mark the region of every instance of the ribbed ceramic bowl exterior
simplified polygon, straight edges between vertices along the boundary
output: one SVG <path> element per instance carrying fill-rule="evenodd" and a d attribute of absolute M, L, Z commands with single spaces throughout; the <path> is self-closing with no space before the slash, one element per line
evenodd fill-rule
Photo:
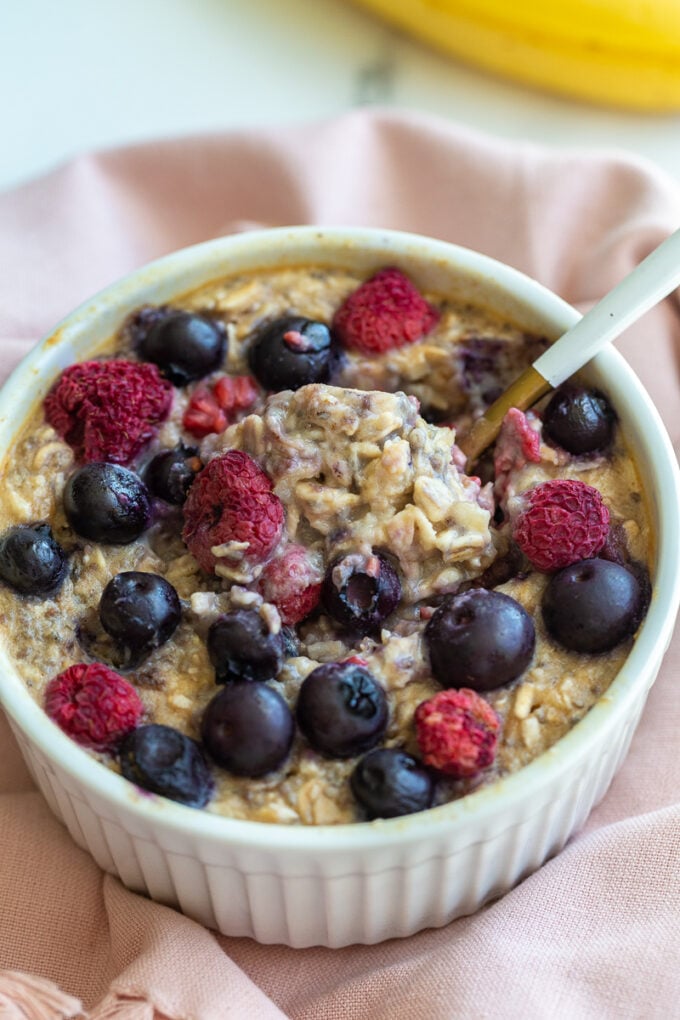
<path fill-rule="evenodd" d="M 590 366 L 591 381 L 606 388 L 616 408 L 648 493 L 656 540 L 653 603 L 624 668 L 599 703 L 557 745 L 521 771 L 456 802 L 406 818 L 344 826 L 288 827 L 226 819 L 143 793 L 87 755 L 52 724 L 27 693 L 4 648 L 0 647 L 0 698 L 33 776 L 54 813 L 103 869 L 120 877 L 124 884 L 226 934 L 300 947 L 375 942 L 445 924 L 503 893 L 561 849 L 606 791 L 625 755 L 670 638 L 680 597 L 679 480 L 674 454 L 654 406 L 629 368 L 615 350 L 606 350 Z M 535 282 L 476 253 L 414 235 L 363 229 L 303 228 L 259 232 L 210 242 L 162 259 L 102 293 L 67 319 L 21 365 L 0 392 L 0 442 L 6 449 L 21 423 L 63 367 L 92 353 L 142 302 L 160 303 L 228 273 L 279 265 L 315 264 L 354 266 L 364 272 L 395 263 L 411 274 L 418 284 L 492 306 L 527 328 L 555 338 L 577 320 L 578 313 Z"/>

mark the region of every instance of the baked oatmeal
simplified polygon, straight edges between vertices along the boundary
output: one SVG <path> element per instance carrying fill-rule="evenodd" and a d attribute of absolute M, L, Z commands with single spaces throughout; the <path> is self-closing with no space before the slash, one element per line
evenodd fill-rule
<path fill-rule="evenodd" d="M 90 360 L 64 371 L 5 457 L 1 505 L 0 600 L 3 639 L 30 692 L 58 725 L 102 762 L 151 792 L 231 817 L 289 824 L 335 824 L 410 813 L 447 801 L 524 766 L 562 737 L 604 693 L 627 657 L 648 600 L 649 523 L 638 478 L 607 396 L 574 380 L 526 415 L 513 408 L 478 476 L 467 476 L 455 438 L 546 345 L 488 310 L 421 293 L 401 271 L 387 267 L 366 280 L 342 270 L 306 266 L 244 274 L 212 283 L 165 306 L 140 308 Z"/>

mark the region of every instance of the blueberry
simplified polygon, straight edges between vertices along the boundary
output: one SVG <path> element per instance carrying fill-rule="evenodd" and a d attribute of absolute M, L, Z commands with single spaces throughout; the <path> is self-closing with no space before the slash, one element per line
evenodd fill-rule
<path fill-rule="evenodd" d="M 300 687 L 296 710 L 298 725 L 310 744 L 317 750 L 330 757 L 347 758 L 371 749 L 382 739 L 387 724 L 388 714 L 386 695 L 382 687 L 365 667 L 351 662 L 326 663 L 313 670 L 305 679 Z"/>
<path fill-rule="evenodd" d="M 202 739 L 207 750 L 219 765 L 236 775 L 258 777 L 277 769 L 285 760 L 291 748 L 295 729 L 292 714 L 284 699 L 274 689 L 263 683 L 235 683 L 223 688 L 208 704 L 202 719 Z"/>
<path fill-rule="evenodd" d="M 570 650 L 583 653 L 600 653 L 608 651 L 635 633 L 645 612 L 646 600 L 643 586 L 633 572 L 620 564 L 599 558 L 583 560 L 566 567 L 552 575 L 543 595 L 542 606 L 543 617 L 547 630 L 558 643 Z"/>
<path fill-rule="evenodd" d="M 66 553 L 54 538 L 49 525 L 44 523 L 11 527 L 0 539 L 0 579 L 20 594 L 33 595 L 43 595 L 54 592 L 61 584 L 66 574 L 67 566 Z"/>
<path fill-rule="evenodd" d="M 568 452 L 577 455 L 603 450 L 611 443 L 616 419 L 615 414 L 605 395 L 597 390 L 565 384 L 554 393 L 544 412 L 543 429 L 545 435 L 548 439 Z"/>
<path fill-rule="evenodd" d="M 368 557 L 358 554 L 350 554 L 333 561 L 327 569 L 322 588 L 322 603 L 326 611 L 332 618 L 357 634 L 364 635 L 376 632 L 383 622 L 397 606 L 401 597 L 401 586 L 398 575 L 387 559 L 378 553 Z"/>
<path fill-rule="evenodd" d="M 199 744 L 170 726 L 151 724 L 136 728 L 125 736 L 119 750 L 121 770 L 124 777 L 144 789 L 189 806 L 199 808 L 205 806 L 212 796 L 214 783 L 210 770 Z"/>
<path fill-rule="evenodd" d="M 443 687 L 470 688 L 478 692 L 492 690 L 515 679 L 527 668 L 533 655 L 535 644 L 534 622 L 524 608 L 516 601 L 503 593 L 479 588 L 460 593 L 449 598 L 436 610 L 425 628 L 425 641 L 428 649 L 433 674 Z"/>
<path fill-rule="evenodd" d="M 66 483 L 63 496 L 65 512 L 70 525 L 81 536 L 92 541 L 110 544 L 127 544 L 138 538 L 148 527 L 151 522 L 150 500 L 147 488 L 138 475 L 124 467 L 108 463 L 92 462 L 82 467 L 69 477 Z"/>
<path fill-rule="evenodd" d="M 106 586 L 100 599 L 99 615 L 102 626 L 118 645 L 133 656 L 140 652 L 148 653 L 164 644 L 173 634 L 181 619 L 181 607 L 179 598 L 173 586 L 161 576 L 148 572 L 128 571 L 117 574 Z"/>
<path fill-rule="evenodd" d="M 221 324 L 206 316 L 196 313 L 170 309 L 166 314 L 156 320 L 138 342 L 138 352 L 141 359 L 156 363 L 163 374 L 176 386 L 184 386 L 213 372 L 222 364 L 226 350 L 226 334 Z"/>
<path fill-rule="evenodd" d="M 217 684 L 241 680 L 252 681 L 265 681 L 276 677 L 285 656 L 285 644 L 283 632 L 271 633 L 260 613 L 254 610 L 242 609 L 219 616 L 210 626 L 207 638 L 207 646 L 210 660 L 215 668 Z"/>
<path fill-rule="evenodd" d="M 333 349 L 330 331 L 327 325 L 301 317 L 287 316 L 265 326 L 250 340 L 249 357 L 251 371 L 263 388 L 272 391 L 288 389 L 295 390 L 306 384 L 327 382 L 330 376 Z"/>
<path fill-rule="evenodd" d="M 430 773 L 414 758 L 402 750 L 391 748 L 376 748 L 359 760 L 350 777 L 350 784 L 354 796 L 369 818 L 391 818 L 425 810 L 431 806 L 434 792 L 434 782 Z"/>
<path fill-rule="evenodd" d="M 198 455 L 198 448 L 181 445 L 175 448 L 164 450 L 154 456 L 147 466 L 144 475 L 145 482 L 153 495 L 173 505 L 180 505 L 184 503 L 189 489 L 201 465 Z"/>

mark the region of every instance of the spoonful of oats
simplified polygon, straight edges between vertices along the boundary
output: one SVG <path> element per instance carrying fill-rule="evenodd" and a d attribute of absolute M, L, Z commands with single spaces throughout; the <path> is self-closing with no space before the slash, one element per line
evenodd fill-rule
<path fill-rule="evenodd" d="M 468 470 L 497 436 L 506 413 L 512 408 L 526 410 L 553 388 L 557 387 L 593 358 L 598 352 L 680 284 L 680 228 L 672 234 L 550 347 L 477 419 L 468 433 L 457 440 L 466 457 Z"/>

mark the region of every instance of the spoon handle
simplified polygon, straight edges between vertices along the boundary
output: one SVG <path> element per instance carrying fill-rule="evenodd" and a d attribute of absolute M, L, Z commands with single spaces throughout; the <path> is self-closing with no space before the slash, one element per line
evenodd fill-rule
<path fill-rule="evenodd" d="M 678 229 L 647 257 L 530 366 L 518 378 L 474 423 L 468 434 L 458 439 L 458 444 L 467 457 L 467 470 L 471 468 L 480 455 L 496 438 L 505 415 L 512 406 L 524 411 L 553 388 L 559 385 L 581 368 L 606 345 L 680 284 L 680 229 Z"/>

